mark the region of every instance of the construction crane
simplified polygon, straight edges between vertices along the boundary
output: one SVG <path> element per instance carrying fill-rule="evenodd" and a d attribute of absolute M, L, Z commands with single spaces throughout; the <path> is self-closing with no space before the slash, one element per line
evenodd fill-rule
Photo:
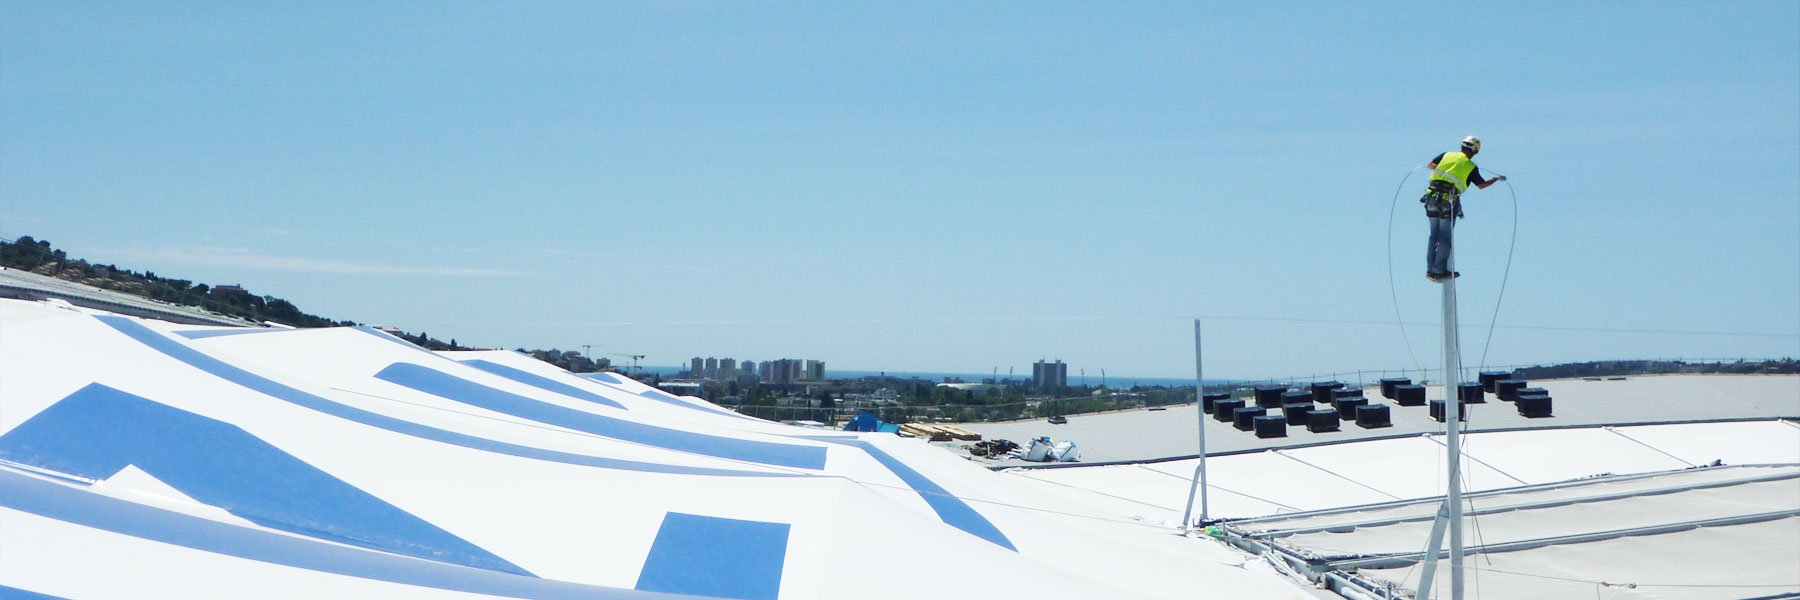
<path fill-rule="evenodd" d="M 632 361 L 630 374 L 634 375 L 638 373 L 639 367 L 638 362 L 646 356 L 644 355 L 613 353 L 607 353 L 607 355 L 625 358 L 630 358 Z"/>

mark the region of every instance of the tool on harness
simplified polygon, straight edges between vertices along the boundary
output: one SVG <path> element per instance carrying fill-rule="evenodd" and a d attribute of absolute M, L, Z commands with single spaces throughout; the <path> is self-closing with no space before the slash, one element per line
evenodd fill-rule
<path fill-rule="evenodd" d="M 1440 219 L 1451 218 L 1462 218 L 1463 214 L 1460 202 L 1460 193 L 1451 182 L 1442 180 L 1434 180 L 1429 183 L 1428 189 L 1424 195 L 1420 198 L 1420 202 L 1425 206 L 1427 217 Z"/>

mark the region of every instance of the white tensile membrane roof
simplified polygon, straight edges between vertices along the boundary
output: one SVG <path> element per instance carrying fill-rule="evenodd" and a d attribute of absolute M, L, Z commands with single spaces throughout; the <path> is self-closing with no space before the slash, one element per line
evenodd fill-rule
<path fill-rule="evenodd" d="M 1586 596 L 1668 598 L 1756 598 L 1800 593 L 1800 465 L 1711 467 L 1634 476 L 1617 476 L 1471 495 L 1467 508 L 1467 594 L 1482 598 L 1541 598 Z M 1316 568 L 1356 573 L 1379 590 L 1416 591 L 1423 540 L 1431 529 L 1440 498 L 1371 507 L 1231 522 L 1227 528 L 1257 545 L 1272 542 L 1287 555 L 1324 562 Z M 1433 596 L 1449 597 L 1450 583 L 1441 564 Z"/>
<path fill-rule="evenodd" d="M 1261 558 L 1179 529 L 1196 460 L 995 472 L 918 440 L 794 427 L 751 418 L 615 376 L 579 377 L 512 351 L 432 353 L 370 329 L 250 329 L 180 325 L 31 302 L 0 300 L 0 596 L 87 598 L 160 596 L 313 597 L 883 598 L 1017 596 L 1040 598 L 1314 598 L 1326 593 L 1293 579 L 1294 556 L 1406 592 L 1444 474 L 1442 436 L 1420 435 L 1233 454 L 1209 460 L 1210 517 L 1227 518 L 1225 538 Z M 1800 426 L 1784 420 L 1479 432 L 1464 438 L 1472 543 L 1493 546 L 1468 560 L 1483 597 L 1758 597 L 1800 592 L 1800 520 L 1779 513 L 1800 510 Z M 1761 380 L 1742 387 L 1786 394 L 1792 383 Z"/>
<path fill-rule="evenodd" d="M 1485 600 L 1578 597 L 1625 598 L 1755 598 L 1800 596 L 1800 424 L 1788 419 L 1477 432 L 1463 436 L 1465 497 L 1466 593 Z M 1415 595 L 1427 538 L 1445 489 L 1446 452 L 1442 434 L 1415 434 L 1384 439 L 1245 452 L 1208 458 L 1208 516 L 1220 520 L 1223 537 L 1251 552 L 1271 551 L 1314 580 L 1327 573 L 1356 578 L 1370 597 Z M 1004 472 L 1035 484 L 1044 493 L 1094 503 L 1146 521 L 1182 518 L 1197 460 L 1184 460 L 1071 468 L 1011 469 Z M 1736 400 L 1773 404 L 1794 415 L 1793 377 L 1718 376 L 1712 385 L 1720 389 L 1777 390 L 1775 394 L 1740 393 Z M 1449 598 L 1450 580 L 1446 562 L 1439 564 L 1433 597 Z M 1681 394 L 1657 395 L 1653 391 L 1638 398 L 1645 405 L 1681 401 Z"/>
<path fill-rule="evenodd" d="M 298 330 L 197 327 L 22 301 L 0 302 L 0 596 L 80 598 L 139 597 L 912 598 L 920 596 L 1074 598 L 1312 598 L 1318 593 L 1284 577 L 1262 560 L 1161 522 L 1135 520 L 1093 503 L 1037 491 L 1035 483 L 993 472 L 914 439 L 793 427 L 752 419 L 616 377 L 589 380 L 510 351 L 431 353 L 373 330 L 350 328 Z"/>

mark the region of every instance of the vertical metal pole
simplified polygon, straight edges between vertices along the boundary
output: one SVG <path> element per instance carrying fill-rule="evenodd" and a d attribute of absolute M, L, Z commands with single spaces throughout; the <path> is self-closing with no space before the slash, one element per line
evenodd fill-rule
<path fill-rule="evenodd" d="M 1453 274 L 1443 282 L 1445 345 L 1445 410 L 1448 454 L 1447 471 L 1448 484 L 1446 498 L 1450 553 L 1451 600 L 1461 600 L 1464 596 L 1464 553 L 1462 523 L 1460 431 L 1461 412 L 1460 391 L 1460 357 L 1456 287 L 1456 278 Z M 1448 249 L 1451 253 L 1447 262 L 1449 272 L 1455 273 L 1453 243 Z"/>
<path fill-rule="evenodd" d="M 1194 321 L 1196 367 L 1196 401 L 1198 449 L 1198 463 L 1191 483 L 1189 496 L 1183 518 L 1183 528 L 1190 528 L 1194 522 L 1190 519 L 1197 490 L 1200 500 L 1200 519 L 1205 522 L 1209 517 L 1205 479 L 1206 448 L 1205 437 L 1206 414 L 1204 410 L 1204 392 L 1201 344 L 1201 321 L 1197 317 Z"/>
<path fill-rule="evenodd" d="M 1443 282 L 1444 357 L 1445 365 L 1442 385 L 1445 408 L 1447 459 L 1447 492 L 1432 530 L 1417 597 L 1420 600 L 1429 600 L 1432 589 L 1438 553 L 1446 524 L 1448 528 L 1450 554 L 1451 599 L 1462 600 L 1464 593 L 1464 549 L 1462 535 L 1462 522 L 1460 432 L 1461 409 L 1460 404 L 1460 376 L 1457 302 L 1455 288 L 1456 278 L 1452 276 Z M 1455 273 L 1453 250 L 1447 263 L 1450 273 Z"/>

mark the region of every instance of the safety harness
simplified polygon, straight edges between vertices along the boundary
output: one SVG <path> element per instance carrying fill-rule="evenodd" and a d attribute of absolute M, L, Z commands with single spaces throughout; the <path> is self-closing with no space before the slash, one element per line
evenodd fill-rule
<path fill-rule="evenodd" d="M 1427 217 L 1435 219 L 1460 218 L 1463 216 L 1460 203 L 1460 193 L 1450 182 L 1441 180 L 1434 180 L 1429 183 L 1428 189 L 1419 201 L 1424 204 Z"/>
<path fill-rule="evenodd" d="M 1425 206 L 1428 217 L 1443 219 L 1463 217 L 1460 203 L 1460 193 L 1466 189 L 1468 176 L 1472 173 L 1475 167 L 1468 154 L 1461 152 L 1448 152 L 1443 157 L 1435 168 L 1430 169 L 1433 174 L 1430 178 L 1428 190 L 1420 200 Z"/>

